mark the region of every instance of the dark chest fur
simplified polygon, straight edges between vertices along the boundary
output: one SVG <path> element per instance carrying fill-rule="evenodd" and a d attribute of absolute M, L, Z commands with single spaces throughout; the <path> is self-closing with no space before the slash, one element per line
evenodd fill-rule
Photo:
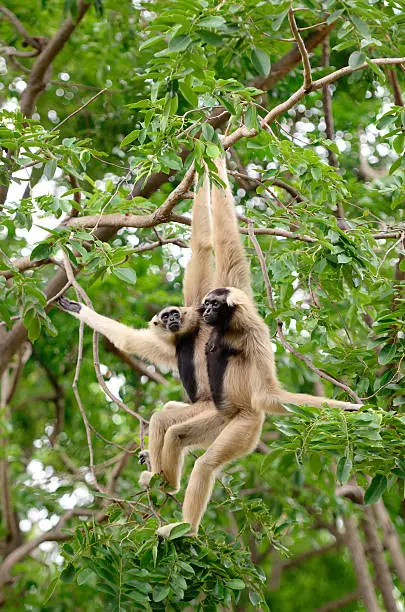
<path fill-rule="evenodd" d="M 229 360 L 232 356 L 237 355 L 240 351 L 236 350 L 225 341 L 222 333 L 214 329 L 211 333 L 209 340 L 206 346 L 206 356 L 209 382 L 212 397 L 217 409 L 221 409 L 224 398 L 224 380 Z"/>
<path fill-rule="evenodd" d="M 194 356 L 195 344 L 198 333 L 198 328 L 194 333 L 187 335 L 181 337 L 176 346 L 176 352 L 180 377 L 184 388 L 191 402 L 197 402 L 197 384 L 195 370 L 195 363 Z"/>

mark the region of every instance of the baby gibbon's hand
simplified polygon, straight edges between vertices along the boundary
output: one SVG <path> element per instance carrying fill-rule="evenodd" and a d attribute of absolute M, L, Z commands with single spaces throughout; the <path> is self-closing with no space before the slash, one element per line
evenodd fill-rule
<path fill-rule="evenodd" d="M 71 300 L 63 296 L 59 297 L 56 301 L 62 309 L 68 312 L 70 312 L 79 313 L 81 309 L 81 304 L 77 302 Z"/>

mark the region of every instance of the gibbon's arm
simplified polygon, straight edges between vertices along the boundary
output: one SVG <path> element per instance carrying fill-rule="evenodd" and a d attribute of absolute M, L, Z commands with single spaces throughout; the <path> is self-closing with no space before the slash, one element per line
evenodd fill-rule
<path fill-rule="evenodd" d="M 341 401 L 320 396 L 315 396 L 310 394 L 296 393 L 291 393 L 282 389 L 278 394 L 279 400 L 283 403 L 290 403 L 297 406 L 306 405 L 316 407 L 322 407 L 322 405 L 326 403 L 329 407 L 336 407 L 348 410 L 358 410 L 363 404 L 357 404 Z"/>
<path fill-rule="evenodd" d="M 86 306 L 77 302 L 72 301 L 62 296 L 58 301 L 60 306 L 66 311 L 79 320 L 84 322 L 91 328 L 107 337 L 110 341 L 122 351 L 135 354 L 139 357 L 147 360 L 156 365 L 160 365 L 164 364 L 174 368 L 177 367 L 176 353 L 175 344 L 168 340 L 167 342 L 157 335 L 151 328 L 145 329 L 133 329 L 110 318 L 100 315 Z"/>
<path fill-rule="evenodd" d="M 222 157 L 215 160 L 219 176 L 226 186 L 224 191 L 213 184 L 212 191 L 212 197 L 214 248 L 216 263 L 216 272 L 215 287 L 235 287 L 245 292 L 248 296 L 252 298 L 250 267 L 240 237 L 238 223 L 236 215 L 234 200 L 229 184 L 226 167 L 226 158 Z"/>
<path fill-rule="evenodd" d="M 208 174 L 206 173 L 201 187 L 197 192 L 197 180 L 192 215 L 191 258 L 184 275 L 183 287 L 184 301 L 185 306 L 199 306 L 203 298 L 213 286 L 214 276 L 214 269 L 212 237 L 212 231 L 210 207 L 210 188 Z"/>
<path fill-rule="evenodd" d="M 332 399 L 321 396 L 315 396 L 310 394 L 296 393 L 291 393 L 279 388 L 276 392 L 269 390 L 267 393 L 261 392 L 255 395 L 252 399 L 252 405 L 257 409 L 262 410 L 268 413 L 285 414 L 288 412 L 281 404 L 288 403 L 298 406 L 303 406 L 305 405 L 320 408 L 325 403 L 331 407 L 341 408 L 344 410 L 358 410 L 363 404 L 355 404 Z"/>

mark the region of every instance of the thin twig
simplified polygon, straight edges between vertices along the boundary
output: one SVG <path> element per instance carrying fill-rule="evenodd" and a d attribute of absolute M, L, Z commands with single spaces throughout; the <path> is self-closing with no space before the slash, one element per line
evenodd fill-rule
<path fill-rule="evenodd" d="M 51 129 L 51 133 L 52 132 L 58 129 L 73 117 L 79 113 L 101 95 L 107 91 L 108 91 L 108 88 L 103 88 L 103 89 L 99 91 L 91 98 L 77 109 L 70 114 L 64 119 Z"/>
<path fill-rule="evenodd" d="M 289 21 L 292 32 L 295 39 L 302 58 L 303 67 L 304 73 L 304 81 L 303 86 L 305 91 L 309 91 L 312 83 L 311 68 L 309 59 L 309 55 L 299 31 L 295 20 L 294 11 L 291 6 L 288 15 Z"/>

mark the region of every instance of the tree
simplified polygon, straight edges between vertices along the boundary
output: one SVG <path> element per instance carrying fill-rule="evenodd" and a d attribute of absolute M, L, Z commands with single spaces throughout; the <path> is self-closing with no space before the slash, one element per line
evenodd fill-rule
<path fill-rule="evenodd" d="M 38 4 L 16 1 L 11 9 L 0 6 L 2 93 L 0 191 L 0 315 L 0 369 L 2 376 L 0 435 L 1 532 L 0 537 L 2 602 L 5 609 L 71 610 L 100 609 L 203 609 L 362 610 L 398 610 L 405 585 L 402 494 L 405 475 L 403 394 L 404 246 L 404 115 L 402 92 L 405 49 L 401 34 L 404 17 L 396 3 L 346 3 L 213 2 L 78 2 Z M 226 149 L 241 211 L 241 230 L 251 259 L 257 303 L 273 334 L 280 377 L 285 388 L 364 400 L 364 408 L 354 414 L 332 409 L 292 408 L 292 417 L 268 419 L 258 451 L 226 469 L 218 483 L 198 540 L 184 538 L 180 527 L 166 543 L 153 536 L 157 525 L 179 515 L 182 497 L 165 496 L 156 478 L 149 491 L 139 491 L 137 452 L 146 445 L 149 414 L 168 400 L 182 397 L 178 381 L 117 350 L 94 337 L 92 358 L 89 330 L 76 334 L 77 323 L 53 307 L 57 295 L 70 291 L 105 314 L 139 327 L 164 305 L 181 302 L 183 258 L 187 244 L 193 173 L 206 161 L 216 181 L 212 159 Z"/>

